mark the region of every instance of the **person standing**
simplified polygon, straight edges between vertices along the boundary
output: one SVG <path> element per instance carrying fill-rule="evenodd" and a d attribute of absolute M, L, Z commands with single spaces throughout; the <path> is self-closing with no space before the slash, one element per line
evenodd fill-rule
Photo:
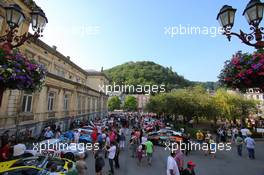
<path fill-rule="evenodd" d="M 174 158 L 178 166 L 179 171 L 182 172 L 184 168 L 184 155 L 182 151 L 180 150 L 182 149 L 177 149 L 175 153 L 175 157 Z"/>
<path fill-rule="evenodd" d="M 237 148 L 237 152 L 240 157 L 242 156 L 242 151 L 244 140 L 243 142 L 242 134 L 240 131 L 238 135 L 235 140 L 235 141 Z"/>
<path fill-rule="evenodd" d="M 142 161 L 143 153 L 143 149 L 142 145 L 139 145 L 137 149 L 137 153 L 138 165 L 140 166 Z"/>
<path fill-rule="evenodd" d="M 187 164 L 187 168 L 183 170 L 185 171 L 182 172 L 182 175 L 195 175 L 195 171 L 194 168 L 196 165 L 191 161 L 190 160 Z"/>
<path fill-rule="evenodd" d="M 198 132 L 196 134 L 196 138 L 199 144 L 202 144 L 204 139 L 204 136 L 202 132 L 200 131 L 202 130 L 198 130 Z"/>
<path fill-rule="evenodd" d="M 154 149 L 153 144 L 149 139 L 146 143 L 145 141 L 146 151 L 148 163 L 148 165 L 150 165 L 151 167 L 153 153 Z"/>
<path fill-rule="evenodd" d="M 79 159 L 80 160 L 76 161 L 76 168 L 78 172 L 78 175 L 88 175 L 88 168 L 85 161 L 85 154 L 83 153 L 79 155 Z"/>
<path fill-rule="evenodd" d="M 248 151 L 248 155 L 250 159 L 255 159 L 255 142 L 253 138 L 252 139 L 250 135 L 248 135 L 244 141 L 246 145 Z"/>
<path fill-rule="evenodd" d="M 124 149 L 125 148 L 125 144 L 126 138 L 124 134 L 124 132 L 122 132 L 120 138 L 120 149 Z"/>
<path fill-rule="evenodd" d="M 10 156 L 11 143 L 9 140 L 6 144 L 6 145 L 3 146 L 0 150 L 0 161 L 5 161 L 9 160 Z"/>
<path fill-rule="evenodd" d="M 167 163 L 167 175 L 180 175 L 179 170 L 177 164 L 175 160 L 175 152 L 171 152 L 170 156 L 168 156 Z"/>
<path fill-rule="evenodd" d="M 45 139 L 51 139 L 54 135 L 51 129 L 51 127 L 47 127 L 45 132 L 44 135 Z"/>
<path fill-rule="evenodd" d="M 109 146 L 107 150 L 108 152 L 108 157 L 109 161 L 110 171 L 108 171 L 112 174 L 114 174 L 114 170 L 113 163 L 115 157 L 116 151 L 116 147 L 113 143 L 112 141 L 110 147 Z"/>
<path fill-rule="evenodd" d="M 102 150 L 98 150 L 95 154 L 95 169 L 96 175 L 102 175 L 102 171 L 104 166 L 105 166 L 105 162 L 103 158 L 103 155 Z"/>
<path fill-rule="evenodd" d="M 242 134 L 243 139 L 245 139 L 250 132 L 248 128 L 245 127 L 240 130 Z"/>
<path fill-rule="evenodd" d="M 79 143 L 80 133 L 77 129 L 74 131 L 74 141 L 75 143 Z"/>
<path fill-rule="evenodd" d="M 134 158 L 136 154 L 137 144 L 137 138 L 134 136 L 132 136 L 132 138 L 130 140 L 131 151 L 132 151 L 131 157 L 133 157 Z"/>
<path fill-rule="evenodd" d="M 115 168 L 118 169 L 120 168 L 119 161 L 119 157 L 120 149 L 117 141 L 116 143 L 115 141 L 116 151 L 114 159 L 115 163 Z"/>
<path fill-rule="evenodd" d="M 8 142 L 9 138 L 9 130 L 7 130 L 2 134 L 1 139 L 1 148 L 5 146 Z"/>

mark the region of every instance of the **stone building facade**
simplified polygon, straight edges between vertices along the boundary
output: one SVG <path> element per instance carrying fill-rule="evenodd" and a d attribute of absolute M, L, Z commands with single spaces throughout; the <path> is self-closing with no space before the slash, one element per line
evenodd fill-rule
<path fill-rule="evenodd" d="M 27 131 L 33 136 L 38 136 L 43 128 L 48 125 L 53 124 L 59 125 L 62 130 L 68 130 L 70 123 L 74 120 L 90 120 L 96 117 L 102 117 L 106 115 L 107 109 L 107 102 L 108 96 L 98 90 L 99 85 L 108 84 L 108 78 L 101 72 L 96 74 L 85 71 L 77 65 L 68 57 L 57 51 L 55 46 L 51 47 L 39 39 L 31 42 L 27 42 L 18 49 L 29 58 L 37 61 L 42 64 L 47 68 L 48 72 L 44 86 L 40 92 L 28 92 L 16 90 L 6 90 L 3 95 L 2 104 L 0 108 L 0 135 L 4 130 L 9 130 L 12 132 L 18 132 L 22 133 Z M 7 28 L 7 25 L 5 21 L 5 11 L 3 7 L 9 4 L 14 3 L 18 4 L 23 10 L 26 17 L 26 21 L 18 30 L 18 35 L 28 31 L 29 27 L 29 15 L 31 11 L 29 1 L 21 0 L 1 0 L 0 5 L 0 36 L 4 35 Z"/>

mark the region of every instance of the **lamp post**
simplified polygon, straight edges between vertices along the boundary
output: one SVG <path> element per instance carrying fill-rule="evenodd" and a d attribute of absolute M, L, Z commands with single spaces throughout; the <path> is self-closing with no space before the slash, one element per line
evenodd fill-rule
<path fill-rule="evenodd" d="M 231 40 L 231 36 L 237 36 L 244 44 L 255 47 L 257 49 L 262 49 L 264 48 L 263 33 L 264 28 L 263 27 L 259 27 L 260 22 L 262 21 L 264 8 L 264 3 L 263 3 L 259 0 L 251 0 L 247 5 L 243 13 L 247 21 L 250 26 L 251 33 L 246 33 L 241 30 L 240 29 L 240 33 L 237 33 L 231 32 L 231 30 L 234 24 L 236 9 L 230 6 L 226 5 L 223 6 L 217 16 L 217 19 L 222 27 L 224 31 L 223 34 L 226 35 L 229 41 Z"/>
<path fill-rule="evenodd" d="M 34 34 L 32 35 L 27 32 L 19 36 L 17 35 L 18 29 L 24 21 L 25 20 L 25 16 L 21 8 L 16 4 L 12 4 L 6 7 L 5 6 L 6 16 L 6 23 L 8 24 L 9 28 L 6 32 L 6 34 L 2 36 L 0 36 L 0 43 L 3 45 L 7 46 L 10 50 L 14 48 L 18 47 L 25 43 L 28 40 L 32 39 L 36 39 L 42 36 L 41 34 L 44 30 L 45 26 L 48 22 L 48 20 L 43 11 L 38 7 L 35 8 L 31 13 L 31 23 Z"/>

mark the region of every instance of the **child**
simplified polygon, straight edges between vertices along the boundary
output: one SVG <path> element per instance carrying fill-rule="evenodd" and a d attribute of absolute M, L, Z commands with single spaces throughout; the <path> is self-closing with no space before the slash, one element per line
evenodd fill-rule
<path fill-rule="evenodd" d="M 142 145 L 139 145 L 138 149 L 137 147 L 137 152 L 138 164 L 140 167 L 142 160 L 143 154 L 143 150 Z"/>
<path fill-rule="evenodd" d="M 212 158 L 215 158 L 216 148 L 216 144 L 213 138 L 211 137 L 209 141 L 210 147 L 209 145 L 210 154 Z"/>

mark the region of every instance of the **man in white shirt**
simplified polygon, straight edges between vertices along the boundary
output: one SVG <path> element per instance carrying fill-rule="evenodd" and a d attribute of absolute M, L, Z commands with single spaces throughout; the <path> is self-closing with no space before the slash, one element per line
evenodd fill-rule
<path fill-rule="evenodd" d="M 114 174 L 114 170 L 113 163 L 115 157 L 116 151 L 116 147 L 112 142 L 111 145 L 109 149 L 107 150 L 108 152 L 108 157 L 109 161 L 110 169 L 111 174 Z"/>
<path fill-rule="evenodd" d="M 245 139 L 250 132 L 249 129 L 245 128 L 241 129 L 241 132 L 244 139 Z"/>
<path fill-rule="evenodd" d="M 167 162 L 167 175 L 180 175 L 179 171 L 178 166 L 174 158 L 175 156 L 175 152 L 171 152 L 171 155 L 168 157 Z"/>
<path fill-rule="evenodd" d="M 79 143 L 80 133 L 78 130 L 75 130 L 74 133 L 74 141 L 75 143 Z"/>

